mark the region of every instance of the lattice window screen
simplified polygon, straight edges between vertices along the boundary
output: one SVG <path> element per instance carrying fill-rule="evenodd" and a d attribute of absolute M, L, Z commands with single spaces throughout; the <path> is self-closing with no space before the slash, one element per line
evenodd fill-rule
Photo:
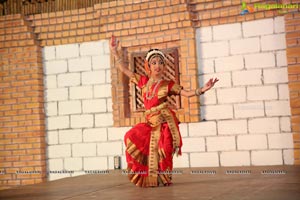
<path fill-rule="evenodd" d="M 167 58 L 164 75 L 164 79 L 168 80 L 172 80 L 179 84 L 179 67 L 178 54 L 178 50 L 176 49 L 171 49 L 169 50 L 165 50 L 164 52 Z M 144 59 L 147 52 L 146 52 L 142 54 L 133 54 L 132 60 L 132 64 L 134 69 L 134 72 L 145 76 L 146 72 L 144 68 Z M 134 112 L 144 111 L 143 99 L 142 97 L 141 90 L 136 86 L 135 85 L 132 97 L 133 109 Z M 180 101 L 180 96 L 170 96 L 172 97 L 168 97 L 168 100 L 169 106 L 173 108 L 173 109 L 177 109 L 181 108 Z"/>

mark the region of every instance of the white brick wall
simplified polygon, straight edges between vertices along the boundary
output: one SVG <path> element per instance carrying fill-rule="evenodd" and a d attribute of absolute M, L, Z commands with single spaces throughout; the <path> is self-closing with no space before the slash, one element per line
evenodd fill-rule
<path fill-rule="evenodd" d="M 219 120 L 218 123 L 218 134 L 221 135 L 230 135 L 247 134 L 248 129 L 247 128 L 247 120 Z"/>
<path fill-rule="evenodd" d="M 253 151 L 251 155 L 251 159 L 252 165 L 256 166 L 259 165 L 282 165 L 283 163 L 282 155 L 282 151 L 280 150 L 266 150 L 262 151 Z"/>
<path fill-rule="evenodd" d="M 192 167 L 209 166 L 233 166 L 293 164 L 293 139 L 291 133 L 289 94 L 286 52 L 284 19 L 282 16 L 273 18 L 199 28 L 196 31 L 199 80 L 199 85 L 203 86 L 210 78 L 216 77 L 220 79 L 215 88 L 200 97 L 201 118 L 205 121 L 188 125 L 193 128 L 188 130 L 188 137 L 205 138 L 206 152 L 196 152 L 190 153 L 190 163 Z M 207 152 L 218 153 L 211 162 L 211 157 L 204 156 Z M 206 130 L 204 125 L 209 123 L 217 125 L 215 129 L 210 126 L 210 131 Z"/>
<path fill-rule="evenodd" d="M 220 154 L 220 158 L 221 166 L 249 166 L 250 164 L 250 153 L 247 151 L 236 151 L 234 152 L 223 152 Z"/>
<path fill-rule="evenodd" d="M 207 151 L 226 151 L 235 150 L 236 148 L 236 144 L 235 137 L 231 136 L 221 136 L 217 137 L 208 137 L 207 140 Z"/>
<path fill-rule="evenodd" d="M 108 159 L 115 155 L 123 155 L 122 139 L 121 130 L 117 134 L 112 125 L 112 116 L 110 58 L 108 45 L 108 41 L 98 41 L 79 44 L 75 44 L 45 47 L 43 53 L 44 57 L 45 79 L 45 102 L 48 154 L 48 170 L 71 170 L 75 171 L 73 176 L 85 174 L 84 170 L 99 170 L 108 169 Z M 50 174 L 49 180 L 53 180 L 70 176 L 70 174 L 59 176 L 59 174 Z M 108 142 L 108 140 L 113 140 L 116 142 Z M 123 156 L 123 162 L 125 161 Z"/>
<path fill-rule="evenodd" d="M 242 135 L 238 136 L 237 141 L 238 150 L 252 150 L 267 149 L 267 139 L 266 135 L 262 135 L 263 134 L 259 135 Z"/>
<path fill-rule="evenodd" d="M 217 152 L 211 152 L 209 153 L 191 153 L 190 156 L 190 163 L 191 167 L 215 167 L 219 166 L 219 157 Z"/>
<path fill-rule="evenodd" d="M 249 133 L 252 134 L 257 134 L 276 133 L 280 132 L 279 129 L 279 119 L 276 117 L 272 117 L 274 118 L 261 118 L 249 119 L 248 121 Z"/>
<path fill-rule="evenodd" d="M 289 99 L 284 20 L 282 16 L 273 18 L 199 28 L 196 31 L 197 55 L 198 62 L 199 85 L 203 86 L 207 80 L 217 76 L 220 80 L 215 87 L 200 98 L 201 110 L 201 119 L 207 120 L 195 123 L 180 124 L 181 133 L 183 137 L 183 157 L 174 158 L 174 167 L 203 167 L 293 164 L 293 140 L 291 132 Z M 48 147 L 47 152 L 49 170 L 61 170 L 65 169 L 74 170 L 73 176 L 85 174 L 84 170 L 98 170 L 113 169 L 113 156 L 121 156 L 122 167 L 126 169 L 124 135 L 131 127 L 113 128 L 110 60 L 108 40 L 84 43 L 45 47 L 43 51 L 45 80 L 45 109 Z M 49 180 L 72 176 L 70 174 L 51 174 Z"/>

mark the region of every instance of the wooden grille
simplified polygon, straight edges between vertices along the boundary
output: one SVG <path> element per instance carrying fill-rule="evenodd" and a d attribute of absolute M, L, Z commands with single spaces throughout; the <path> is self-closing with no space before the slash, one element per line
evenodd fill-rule
<path fill-rule="evenodd" d="M 166 63 L 163 77 L 164 77 L 165 80 L 173 80 L 175 83 L 180 84 L 179 81 L 179 70 L 178 53 L 177 49 L 170 49 L 172 50 L 167 50 L 163 51 L 166 56 Z M 146 72 L 144 66 L 144 62 L 145 56 L 147 52 L 146 52 L 142 54 L 134 54 L 133 57 L 133 66 L 134 72 L 141 75 L 146 76 Z M 133 107 L 133 111 L 137 112 L 145 110 L 141 91 L 137 86 L 134 86 L 133 94 L 132 97 Z M 173 95 L 167 99 L 169 106 L 174 109 L 178 109 L 181 108 L 180 101 L 180 96 L 175 96 Z"/>

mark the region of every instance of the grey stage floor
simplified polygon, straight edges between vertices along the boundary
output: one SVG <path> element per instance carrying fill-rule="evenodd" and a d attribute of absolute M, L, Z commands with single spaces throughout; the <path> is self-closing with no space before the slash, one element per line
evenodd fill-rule
<path fill-rule="evenodd" d="M 300 200 L 300 166 L 268 166 L 266 167 L 240 167 L 200 168 L 178 169 L 174 172 L 173 181 L 173 185 L 168 187 L 146 188 L 141 188 L 137 187 L 128 181 L 127 176 L 118 171 L 112 171 L 108 174 L 91 174 L 68 178 L 32 185 L 17 187 L 13 189 L 4 190 L 0 191 L 0 200 L 85 200 L 104 199 L 115 200 L 119 199 L 124 200 L 140 200 L 149 199 L 164 200 L 174 199 L 178 200 L 182 199 L 203 200 Z"/>

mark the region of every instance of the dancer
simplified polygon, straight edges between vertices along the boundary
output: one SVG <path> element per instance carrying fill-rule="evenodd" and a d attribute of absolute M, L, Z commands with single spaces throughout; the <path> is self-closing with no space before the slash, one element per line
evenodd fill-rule
<path fill-rule="evenodd" d="M 131 71 L 127 67 L 121 55 L 118 51 L 119 41 L 112 35 L 110 43 L 110 50 L 116 61 L 117 66 L 119 70 L 129 77 L 131 81 L 141 89 L 145 108 L 146 123 L 140 123 L 136 125 L 125 134 L 124 140 L 126 147 L 126 160 L 128 165 L 127 170 L 128 176 L 131 182 L 140 187 L 156 187 L 160 184 L 167 186 L 171 184 L 173 164 L 173 154 L 181 155 L 182 140 L 178 126 L 179 122 L 173 110 L 169 109 L 166 101 L 168 96 L 175 95 L 181 95 L 187 97 L 197 96 L 203 94 L 214 86 L 218 79 L 211 79 L 206 83 L 204 87 L 189 91 L 185 90 L 173 81 L 163 79 L 163 74 L 166 62 L 166 58 L 163 52 L 157 49 L 152 49 L 148 51 L 145 60 L 145 69 L 148 76 L 142 76 Z"/>

